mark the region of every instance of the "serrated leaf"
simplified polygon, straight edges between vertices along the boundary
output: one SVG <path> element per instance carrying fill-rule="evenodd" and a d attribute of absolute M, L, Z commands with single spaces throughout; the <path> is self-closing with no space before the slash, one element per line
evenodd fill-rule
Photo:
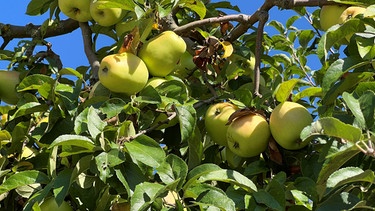
<path fill-rule="evenodd" d="M 314 122 L 309 126 L 305 127 L 302 131 L 300 136 L 303 142 L 314 137 L 324 135 L 334 137 L 341 138 L 345 140 L 350 141 L 354 143 L 359 140 L 361 140 L 362 135 L 362 131 L 358 128 L 348 124 L 346 124 L 335 118 L 331 117 L 326 117 L 318 120 Z"/>
<path fill-rule="evenodd" d="M 327 188 L 328 188 L 332 189 L 349 183 L 358 182 L 368 182 L 373 183 L 375 178 L 374 177 L 374 172 L 370 170 L 366 170 L 366 172 L 360 168 L 358 167 L 347 167 L 338 170 L 332 173 L 329 177 L 327 181 Z"/>
<path fill-rule="evenodd" d="M 212 186 L 204 184 L 202 184 L 193 187 L 186 191 L 191 195 L 195 195 L 197 196 L 195 201 L 197 202 L 194 202 L 202 207 L 215 207 L 219 209 L 220 210 L 236 210 L 236 207 L 234 201 L 227 196 L 222 190 Z"/>
<path fill-rule="evenodd" d="M 179 6 L 182 7 L 189 9 L 197 13 L 201 20 L 202 19 L 206 16 L 206 8 L 204 3 L 200 0 L 180 0 L 178 3 Z"/>
<path fill-rule="evenodd" d="M 31 184 L 39 183 L 42 184 L 46 184 L 50 182 L 50 180 L 48 176 L 42 172 L 34 170 L 31 170 L 27 171 L 23 171 L 12 175 L 4 181 L 3 182 L 0 186 L 0 194 L 7 192 L 16 188 Z"/>
<path fill-rule="evenodd" d="M 157 142 L 153 139 L 145 135 L 142 135 L 129 142 L 126 142 L 125 145 L 126 148 L 132 158 L 151 167 L 157 168 L 158 167 L 163 163 L 166 156 L 164 151 Z"/>
<path fill-rule="evenodd" d="M 271 194 L 262 189 L 257 192 L 253 193 L 254 198 L 257 203 L 266 205 L 267 207 L 272 209 L 273 210 L 277 210 L 281 211 L 284 210 L 284 209 Z"/>
<path fill-rule="evenodd" d="M 62 203 L 69 192 L 70 187 L 71 183 L 71 175 L 73 171 L 73 169 L 69 169 L 67 168 L 59 172 L 53 183 L 54 187 L 53 191 L 57 204 L 59 205 Z"/>
<path fill-rule="evenodd" d="M 292 97 L 293 101 L 296 102 L 301 99 L 305 97 L 314 97 L 312 96 L 321 97 L 322 95 L 322 88 L 320 87 L 309 87 L 305 89 L 304 89 L 300 92 L 299 92 Z"/>
<path fill-rule="evenodd" d="M 357 195 L 352 194 L 347 192 L 339 192 L 332 195 L 326 200 L 324 201 L 320 204 L 319 205 L 316 210 L 318 211 L 337 210 L 349 210 L 357 204 L 360 200 Z"/>
<path fill-rule="evenodd" d="M 119 114 L 123 110 L 127 103 L 122 100 L 123 99 L 115 98 L 111 98 L 101 105 L 101 107 L 99 108 L 102 113 L 106 115 L 107 118 L 111 118 Z"/>
<path fill-rule="evenodd" d="M 157 91 L 151 86 L 146 86 L 138 95 L 134 100 L 137 102 L 142 103 L 157 104 L 161 103 L 161 98 Z"/>
<path fill-rule="evenodd" d="M 41 104 L 37 102 L 28 102 L 30 103 L 26 103 L 19 107 L 17 111 L 10 117 L 10 120 L 23 116 L 31 114 L 38 112 L 43 112 L 47 111 L 49 107 L 48 106 L 47 104 Z"/>
<path fill-rule="evenodd" d="M 375 93 L 372 91 L 367 91 L 360 96 L 358 100 L 360 107 L 361 110 L 365 119 L 365 123 L 367 127 L 368 128 L 372 128 L 374 124 L 375 120 L 374 119 L 375 106 L 374 108 L 375 102 Z"/>
<path fill-rule="evenodd" d="M 290 96 L 292 93 L 292 91 L 295 86 L 301 80 L 297 79 L 290 79 L 290 80 L 283 82 L 280 84 L 279 84 L 274 93 L 274 94 L 276 98 L 279 102 L 283 102 L 287 100 Z"/>

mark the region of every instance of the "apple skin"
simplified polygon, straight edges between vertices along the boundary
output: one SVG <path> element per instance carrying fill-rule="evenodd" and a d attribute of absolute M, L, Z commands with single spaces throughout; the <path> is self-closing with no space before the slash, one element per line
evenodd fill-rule
<path fill-rule="evenodd" d="M 92 19 L 89 8 L 90 8 L 90 4 L 91 0 L 58 0 L 58 4 L 60 9 L 64 14 L 70 18 L 71 18 L 80 22 L 86 22 Z"/>
<path fill-rule="evenodd" d="M 147 82 L 149 75 L 147 68 L 145 64 L 140 58 L 135 55 L 130 53 L 124 52 L 125 53 L 115 54 L 109 55 L 103 58 L 100 65 L 98 74 L 101 84 L 108 89 L 113 92 L 119 93 L 123 93 L 128 95 L 132 95 L 137 93 L 143 89 Z"/>
<path fill-rule="evenodd" d="M 293 102 L 286 101 L 276 106 L 271 114 L 269 122 L 272 136 L 279 145 L 285 149 L 290 150 L 296 150 L 301 149 L 306 146 L 310 142 L 301 142 L 300 138 L 300 134 L 303 129 L 304 128 L 312 123 L 313 119 L 311 115 L 305 107 L 297 103 Z"/>
<path fill-rule="evenodd" d="M 20 72 L 16 71 L 12 71 L 0 70 L 0 100 L 8 104 L 17 104 L 19 98 L 17 94 L 16 87 L 20 82 Z"/>
<path fill-rule="evenodd" d="M 73 211 L 72 207 L 67 203 L 69 202 L 63 201 L 63 202 L 59 207 L 54 197 L 50 197 L 44 201 L 40 206 L 41 211 Z"/>
<path fill-rule="evenodd" d="M 186 44 L 182 38 L 172 31 L 164 31 L 164 32 L 144 43 L 140 49 L 138 55 L 146 64 L 151 75 L 155 76 L 164 77 L 171 73 L 179 62 L 180 58 L 186 50 Z"/>
<path fill-rule="evenodd" d="M 340 23 L 340 17 L 344 11 L 348 8 L 347 6 L 335 5 L 325 5 L 321 8 L 320 15 L 320 26 L 323 31 L 327 31 L 332 26 Z"/>
<path fill-rule="evenodd" d="M 99 6 L 108 2 L 107 0 L 91 0 L 90 7 L 89 6 L 90 13 L 95 22 L 102 26 L 112 26 L 121 21 L 125 14 L 124 10 L 120 8 L 110 8 L 100 9 L 98 8 Z"/>
<path fill-rule="evenodd" d="M 238 110 L 238 107 L 228 102 L 220 102 L 222 103 L 217 103 L 210 106 L 207 110 L 205 114 L 205 126 L 207 133 L 211 138 L 214 142 L 222 146 L 227 146 L 227 140 L 226 136 L 228 127 L 227 123 L 230 116 L 237 110 Z"/>
<path fill-rule="evenodd" d="M 270 136 L 271 135 L 270 130 L 268 123 L 265 118 L 259 115 L 253 114 L 242 116 L 235 119 L 229 126 L 226 135 L 229 149 L 235 154 L 241 157 L 247 158 L 257 156 L 266 150 L 267 148 Z"/>

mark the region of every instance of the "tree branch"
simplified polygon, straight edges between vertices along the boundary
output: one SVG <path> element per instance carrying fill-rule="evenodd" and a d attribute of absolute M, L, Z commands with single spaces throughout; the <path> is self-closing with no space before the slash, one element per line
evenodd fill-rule
<path fill-rule="evenodd" d="M 72 19 L 66 19 L 68 20 L 63 20 L 57 23 L 56 26 L 48 27 L 43 35 L 42 32 L 42 25 L 34 25 L 30 23 L 25 26 L 20 26 L 0 23 L 0 35 L 4 41 L 0 49 L 4 49 L 9 41 L 16 38 L 45 38 L 57 36 L 69 33 L 73 31 L 79 27 L 78 22 Z"/>
<path fill-rule="evenodd" d="M 80 22 L 79 25 L 80 29 L 81 28 L 84 46 L 84 50 L 90 64 L 92 71 L 91 78 L 93 81 L 93 83 L 92 84 L 99 80 L 98 78 L 98 74 L 100 63 L 93 49 L 92 34 L 91 28 L 90 27 L 87 22 Z"/>

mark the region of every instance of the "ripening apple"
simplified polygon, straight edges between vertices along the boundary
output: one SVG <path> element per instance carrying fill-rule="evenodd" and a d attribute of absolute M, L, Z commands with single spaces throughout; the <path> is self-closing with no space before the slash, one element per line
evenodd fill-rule
<path fill-rule="evenodd" d="M 228 127 L 227 123 L 229 118 L 238 108 L 237 106 L 231 103 L 227 102 L 222 102 L 211 105 L 208 109 L 205 114 L 205 126 L 207 133 L 211 138 L 214 142 L 222 146 L 227 146 L 227 140 L 226 136 Z"/>
<path fill-rule="evenodd" d="M 151 75 L 156 76 L 162 77 L 166 76 L 172 72 L 179 61 L 181 57 L 186 50 L 186 43 L 182 38 L 172 31 L 165 31 L 160 34 L 144 43 L 138 53 L 138 55 L 146 64 L 149 71 Z"/>
<path fill-rule="evenodd" d="M 342 24 L 348 20 L 360 14 L 363 14 L 366 10 L 366 8 L 362 7 L 355 6 L 351 6 L 347 8 L 346 8 L 343 12 L 339 18 L 339 24 Z M 350 39 L 353 35 L 354 34 L 350 34 L 345 37 L 348 42 L 350 41 Z"/>
<path fill-rule="evenodd" d="M 131 53 L 124 52 L 124 53 L 115 54 L 109 55 L 103 58 L 100 65 L 98 74 L 101 84 L 108 89 L 113 92 L 119 93 L 123 93 L 128 95 L 132 95 L 137 93 L 143 89 L 147 82 L 149 75 L 147 68 L 145 64 L 140 58 L 135 55 Z"/>
<path fill-rule="evenodd" d="M 70 18 L 71 18 L 80 22 L 86 22 L 93 19 L 92 18 L 90 12 L 90 4 L 91 0 L 58 0 L 58 4 L 60 9 L 64 14 Z"/>
<path fill-rule="evenodd" d="M 256 114 L 250 114 L 238 117 L 229 125 L 226 135 L 229 149 L 235 154 L 241 157 L 253 157 L 259 155 L 266 150 L 269 141 L 270 135 L 270 129 L 268 123 L 264 117 Z"/>
<path fill-rule="evenodd" d="M 328 29 L 334 25 L 339 24 L 340 24 L 340 17 L 344 11 L 348 8 L 348 6 L 340 5 L 325 5 L 321 8 L 320 15 L 320 24 L 321 28 L 323 31 L 327 31 Z"/>
<path fill-rule="evenodd" d="M 70 206 L 68 202 L 64 201 L 63 201 L 61 205 L 59 207 L 54 197 L 50 197 L 46 199 L 40 206 L 41 211 L 73 211 L 72 207 Z"/>
<path fill-rule="evenodd" d="M 276 106 L 274 110 L 272 111 L 269 122 L 272 136 L 279 145 L 285 149 L 290 150 L 297 150 L 302 148 L 306 146 L 309 142 L 301 142 L 300 138 L 300 134 L 303 129 L 304 128 L 312 123 L 313 119 L 311 115 L 305 107 L 295 102 L 286 101 Z"/>
<path fill-rule="evenodd" d="M 19 98 L 17 94 L 16 87 L 19 84 L 20 80 L 20 72 L 16 71 L 12 71 L 0 70 L 0 100 L 8 104 L 17 104 Z"/>
<path fill-rule="evenodd" d="M 105 4 L 110 1 L 104 0 L 91 0 L 90 7 L 89 6 L 90 13 L 95 22 L 102 26 L 110 26 L 115 25 L 115 24 L 120 22 L 124 16 L 125 15 L 125 11 L 120 8 L 102 8 L 104 9 L 99 8 L 100 6 Z"/>

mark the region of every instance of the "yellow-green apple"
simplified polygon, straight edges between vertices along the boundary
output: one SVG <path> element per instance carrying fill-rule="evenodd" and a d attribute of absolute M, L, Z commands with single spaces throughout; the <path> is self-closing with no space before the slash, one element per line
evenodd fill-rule
<path fill-rule="evenodd" d="M 350 6 L 344 10 L 339 18 L 339 24 L 342 24 L 348 20 L 360 14 L 363 14 L 366 10 L 366 8 L 362 7 L 354 6 Z M 350 34 L 345 37 L 348 42 L 350 41 L 350 39 L 353 35 L 354 34 Z"/>
<path fill-rule="evenodd" d="M 144 43 L 138 53 L 138 55 L 146 64 L 151 75 L 156 76 L 163 77 L 171 73 L 179 62 L 180 58 L 186 50 L 186 44 L 182 38 L 172 31 L 165 31 L 160 34 Z"/>
<path fill-rule="evenodd" d="M 320 15 L 320 26 L 323 31 L 327 31 L 328 29 L 334 25 L 339 24 L 340 24 L 340 18 L 342 14 L 348 7 L 349 6 L 339 5 L 325 5 L 321 8 Z"/>
<path fill-rule="evenodd" d="M 111 1 L 105 0 L 91 0 L 90 7 L 89 6 L 90 13 L 95 22 L 102 26 L 110 26 L 115 25 L 115 24 L 120 22 L 124 16 L 125 15 L 125 11 L 123 9 L 119 8 L 100 8 L 102 4 L 103 5 Z"/>
<path fill-rule="evenodd" d="M 16 87 L 19 84 L 20 80 L 20 72 L 16 71 L 12 71 L 0 70 L 0 100 L 8 104 L 15 104 L 18 102 L 19 98 L 17 94 Z"/>
<path fill-rule="evenodd" d="M 60 9 L 64 14 L 70 18 L 71 18 L 80 22 L 86 22 L 93 19 L 92 18 L 90 12 L 90 4 L 91 0 L 58 0 L 58 4 Z"/>
<path fill-rule="evenodd" d="M 271 114 L 269 122 L 272 136 L 279 145 L 285 149 L 290 150 L 297 150 L 302 148 L 306 146 L 309 142 L 301 142 L 300 134 L 303 129 L 304 128 L 312 123 L 313 119 L 311 115 L 305 107 L 295 102 L 286 101 L 277 105 Z"/>
<path fill-rule="evenodd" d="M 238 108 L 237 106 L 231 103 L 227 102 L 221 102 L 212 105 L 208 108 L 205 114 L 205 126 L 207 133 L 211 138 L 214 142 L 222 146 L 227 146 L 227 138 L 226 136 L 228 127 L 227 123 L 229 118 Z"/>
<path fill-rule="evenodd" d="M 59 207 L 54 197 L 50 197 L 46 199 L 40 206 L 41 211 L 73 211 L 72 207 L 70 206 L 68 202 L 64 201 L 63 201 L 61 205 Z"/>
<path fill-rule="evenodd" d="M 109 55 L 103 58 L 100 65 L 98 74 L 101 84 L 112 92 L 123 93 L 128 95 L 132 95 L 137 93 L 143 89 L 147 82 L 149 74 L 147 68 L 145 64 L 140 58 L 135 55 L 131 53 L 124 52 L 124 53 L 115 54 Z"/>
<path fill-rule="evenodd" d="M 268 123 L 264 117 L 256 114 L 249 114 L 235 118 L 233 122 L 229 126 L 226 135 L 229 149 L 235 154 L 241 157 L 252 157 L 257 156 L 266 150 L 269 141 L 270 135 L 270 129 Z"/>
<path fill-rule="evenodd" d="M 174 74 L 181 77 L 182 78 L 186 78 L 191 70 L 195 70 L 193 69 L 197 67 L 196 66 L 193 60 L 193 56 L 187 51 L 185 51 L 181 57 L 179 61 L 177 66 L 175 67 Z"/>

